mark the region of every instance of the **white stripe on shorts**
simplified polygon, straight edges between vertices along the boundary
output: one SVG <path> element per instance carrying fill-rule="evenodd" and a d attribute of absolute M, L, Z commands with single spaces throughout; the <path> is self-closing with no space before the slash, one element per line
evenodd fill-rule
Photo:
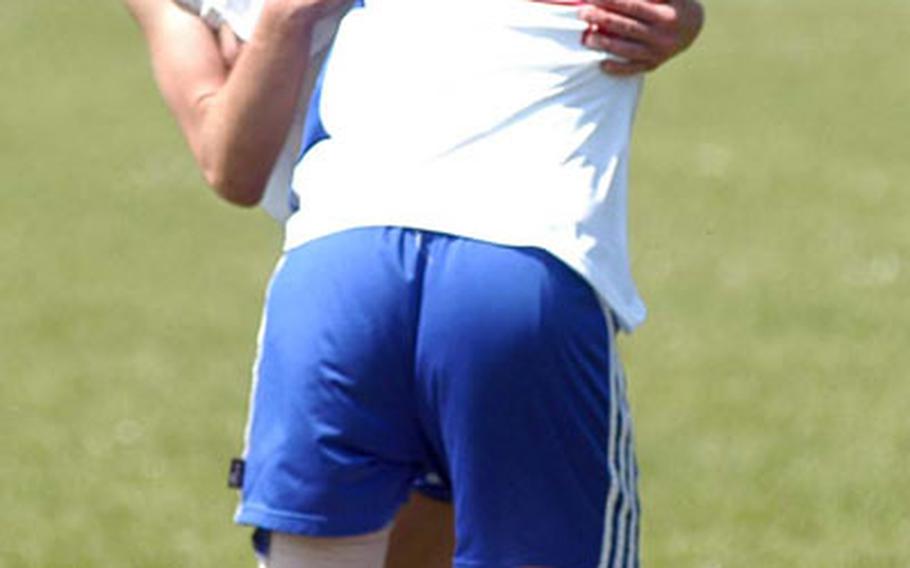
<path fill-rule="evenodd" d="M 608 411 L 610 428 L 607 447 L 608 459 L 609 484 L 604 512 L 604 533 L 601 546 L 601 556 L 597 568 L 631 568 L 635 566 L 637 553 L 637 495 L 634 468 L 635 467 L 629 407 L 626 400 L 625 378 L 617 348 L 615 325 L 611 311 L 604 305 L 609 341 L 609 377 L 611 394 Z M 614 533 L 614 519 L 618 515 L 618 522 Z"/>
<path fill-rule="evenodd" d="M 274 282 L 282 269 L 286 261 L 286 256 L 283 254 L 276 264 L 269 281 L 265 296 L 260 325 L 257 336 L 257 349 L 255 359 L 252 368 L 252 383 L 249 396 L 248 405 L 248 418 L 244 433 L 244 444 L 243 459 L 247 458 L 249 450 L 251 430 L 255 408 L 255 400 L 257 388 L 259 381 L 260 367 L 263 354 L 263 344 L 268 317 L 269 300 Z"/>

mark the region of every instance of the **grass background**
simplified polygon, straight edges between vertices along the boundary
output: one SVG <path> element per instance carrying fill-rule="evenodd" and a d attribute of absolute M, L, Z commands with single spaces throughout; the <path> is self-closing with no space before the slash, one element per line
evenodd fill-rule
<path fill-rule="evenodd" d="M 910 75 L 899 41 L 910 18 L 907 0 L 861 3 L 842 0 L 713 0 L 708 3 L 709 23 L 696 49 L 651 79 L 641 108 L 633 169 L 633 241 L 637 272 L 653 318 L 623 345 L 632 383 L 646 513 L 643 533 L 646 565 L 654 567 L 910 567 L 910 351 L 910 207 L 907 127 L 910 122 Z M 0 568 L 205 566 L 250 567 L 245 531 L 230 525 L 235 496 L 224 487 L 226 461 L 240 449 L 251 358 L 262 290 L 279 246 L 280 232 L 265 216 L 224 206 L 204 190 L 184 145 L 153 88 L 141 40 L 117 1 L 34 0 L 0 3 L 0 544 Z"/>

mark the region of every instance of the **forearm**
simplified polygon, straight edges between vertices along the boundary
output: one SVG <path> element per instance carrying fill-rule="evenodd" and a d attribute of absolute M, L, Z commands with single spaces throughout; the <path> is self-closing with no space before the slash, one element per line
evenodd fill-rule
<path fill-rule="evenodd" d="M 308 55 L 312 25 L 306 18 L 294 17 L 267 11 L 263 15 L 256 30 L 221 88 L 198 101 L 200 118 L 197 132 L 190 136 L 193 151 L 208 183 L 225 199 L 235 204 L 250 205 L 258 203 L 272 168 L 286 137 L 294 115 L 308 61 Z"/>

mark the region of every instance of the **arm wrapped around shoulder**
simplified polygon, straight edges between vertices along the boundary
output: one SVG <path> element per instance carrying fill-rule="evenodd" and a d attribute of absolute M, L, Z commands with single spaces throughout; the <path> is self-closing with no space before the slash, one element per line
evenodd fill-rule
<path fill-rule="evenodd" d="M 186 109 L 174 91 L 186 90 L 195 77 L 168 77 L 185 73 L 185 49 L 180 45 L 186 38 L 168 37 L 159 42 L 173 47 L 153 51 L 165 72 L 159 75 L 166 98 L 177 103 L 171 105 L 181 123 L 208 183 L 226 200 L 241 205 L 259 204 L 277 220 L 283 221 L 291 214 L 288 195 L 310 97 L 325 55 L 350 0 L 172 0 L 175 4 L 199 18 L 214 32 L 224 74 L 221 84 Z M 200 51 L 193 51 L 193 57 L 201 59 Z"/>

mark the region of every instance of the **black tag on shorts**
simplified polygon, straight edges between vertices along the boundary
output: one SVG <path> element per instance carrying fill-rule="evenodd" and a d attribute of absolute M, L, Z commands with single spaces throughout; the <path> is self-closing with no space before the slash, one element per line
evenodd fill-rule
<path fill-rule="evenodd" d="M 243 459 L 235 458 L 231 460 L 228 478 L 228 487 L 234 489 L 241 489 L 243 485 L 245 465 L 245 461 Z"/>

